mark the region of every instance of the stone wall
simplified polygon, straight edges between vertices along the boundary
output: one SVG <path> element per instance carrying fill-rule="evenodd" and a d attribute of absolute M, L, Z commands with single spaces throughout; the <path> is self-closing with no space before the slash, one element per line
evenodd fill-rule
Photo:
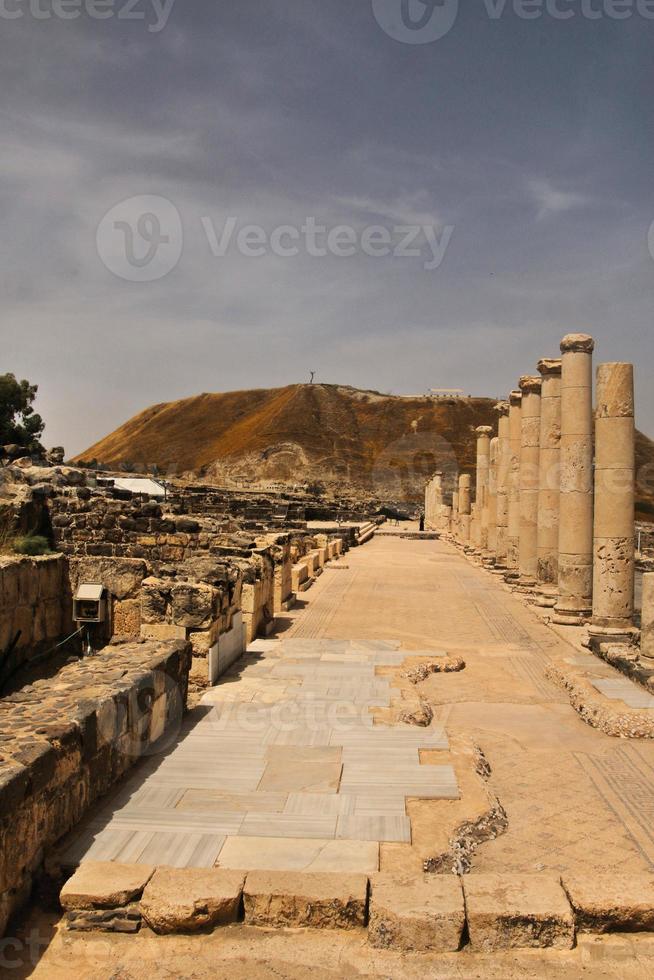
<path fill-rule="evenodd" d="M 250 644 L 258 635 L 267 636 L 274 625 L 274 607 L 275 567 L 274 560 L 268 548 L 263 548 L 256 551 L 247 565 L 243 566 L 243 585 L 241 606 L 246 634 L 246 644 Z"/>
<path fill-rule="evenodd" d="M 214 661 L 218 658 L 220 645 L 239 655 L 245 650 L 241 613 L 244 573 L 234 562 L 224 562 L 208 556 L 188 560 L 175 566 L 160 566 L 156 574 L 151 575 L 142 582 L 140 597 L 141 636 L 149 638 L 162 639 L 185 639 L 190 642 L 193 654 L 192 679 L 199 684 L 213 683 L 225 667 L 219 669 Z M 249 569 L 249 563 L 244 561 L 245 568 Z"/>
<path fill-rule="evenodd" d="M 66 563 L 61 555 L 30 558 L 0 558 L 0 658 L 5 651 L 10 651 L 8 656 L 0 661 L 0 682 L 7 678 L 19 665 L 44 652 L 67 632 L 72 631 L 69 611 Z"/>
<path fill-rule="evenodd" d="M 94 628 L 96 638 L 99 643 L 111 639 L 122 640 L 139 638 L 141 628 L 141 612 L 140 593 L 142 582 L 150 574 L 148 564 L 142 559 L 111 558 L 99 557 L 69 557 L 68 562 L 68 576 L 69 582 L 68 599 L 71 604 L 70 616 L 72 616 L 72 598 L 81 584 L 102 584 L 107 591 L 109 600 L 109 615 L 106 623 Z"/>
<path fill-rule="evenodd" d="M 77 823 L 95 800 L 104 794 L 142 755 L 158 750 L 177 732 L 186 703 L 188 676 L 191 661 L 190 646 L 185 641 L 162 643 L 150 642 L 109 646 L 99 654 L 63 668 L 54 679 L 39 681 L 0 701 L 0 936 L 10 915 L 28 898 L 33 880 L 50 848 Z"/>
<path fill-rule="evenodd" d="M 165 515 L 160 504 L 138 498 L 114 499 L 105 492 L 81 488 L 68 490 L 52 499 L 50 505 L 52 530 L 55 547 L 65 554 L 94 557 L 146 558 L 159 561 L 180 561 L 199 552 L 209 552 L 213 547 L 224 544 L 225 534 L 218 521 L 212 519 L 198 520 L 181 516 Z"/>

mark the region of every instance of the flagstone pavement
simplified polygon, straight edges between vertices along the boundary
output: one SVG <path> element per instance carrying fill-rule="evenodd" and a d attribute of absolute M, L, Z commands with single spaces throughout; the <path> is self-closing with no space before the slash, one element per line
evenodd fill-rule
<path fill-rule="evenodd" d="M 177 866 L 372 871 L 379 866 L 380 847 L 411 841 L 412 829 L 406 800 L 427 798 L 436 808 L 460 797 L 456 774 L 447 760 L 448 737 L 471 737 L 483 750 L 492 768 L 490 784 L 508 814 L 508 832 L 476 850 L 474 871 L 594 868 L 650 871 L 654 865 L 654 748 L 651 743 L 616 740 L 587 727 L 544 673 L 552 657 L 585 657 L 549 628 L 495 577 L 470 563 L 447 542 L 383 537 L 355 550 L 323 574 L 292 612 L 280 620 L 275 638 L 256 641 L 218 686 L 205 694 L 165 753 L 145 759 L 76 833 L 68 845 L 67 861 L 109 860 Z M 466 660 L 462 673 L 430 675 L 417 689 L 435 708 L 435 720 L 428 729 L 376 723 L 374 709 L 388 706 L 397 693 L 383 668 L 399 667 L 409 653 L 441 657 L 446 652 Z M 598 661 L 596 687 L 608 696 L 650 705 L 646 694 Z M 443 764 L 421 765 L 420 749 L 443 750 Z"/>

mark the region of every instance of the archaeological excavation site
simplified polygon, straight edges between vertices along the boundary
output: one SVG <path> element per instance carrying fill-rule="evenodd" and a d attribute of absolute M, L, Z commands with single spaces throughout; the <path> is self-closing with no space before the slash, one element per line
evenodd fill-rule
<path fill-rule="evenodd" d="M 63 451 L 3 445 L 0 472 L 0 912 L 2 976 L 83 977 L 223 976 L 554 977 L 650 975 L 654 965 L 654 548 L 651 487 L 654 447 L 635 427 L 634 365 L 602 361 L 589 334 L 569 334 L 557 351 L 537 351 L 505 401 L 446 393 L 408 399 L 318 383 L 238 397 L 260 420 L 224 421 L 211 396 L 149 409 L 72 461 Z M 194 436 L 181 450 L 171 432 L 190 412 Z M 262 412 L 275 406 L 269 428 Z"/>

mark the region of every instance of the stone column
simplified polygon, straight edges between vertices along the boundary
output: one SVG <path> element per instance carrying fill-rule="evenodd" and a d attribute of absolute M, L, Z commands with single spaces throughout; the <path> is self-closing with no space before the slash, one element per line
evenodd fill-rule
<path fill-rule="evenodd" d="M 442 502 L 442 472 L 437 472 L 432 478 L 427 487 L 426 493 L 425 512 L 425 528 L 429 530 L 437 530 L 441 516 L 440 509 Z"/>
<path fill-rule="evenodd" d="M 471 502 L 470 534 L 470 540 L 469 538 L 470 547 L 476 551 L 481 550 L 481 526 L 478 506 L 476 502 Z"/>
<path fill-rule="evenodd" d="M 542 606 L 553 607 L 556 603 L 558 575 L 560 469 L 561 391 L 561 359 L 542 359 L 537 365 L 542 378 L 541 402 L 540 446 L 537 546 L 537 589 L 539 596 L 537 603 Z"/>
<path fill-rule="evenodd" d="M 537 539 L 539 482 L 541 377 L 525 376 L 519 381 L 522 394 L 521 423 L 520 487 L 519 584 L 528 587 L 535 586 L 537 574 Z"/>
<path fill-rule="evenodd" d="M 468 474 L 462 474 L 459 478 L 459 533 L 462 544 L 469 545 L 470 537 L 471 513 L 471 476 Z"/>
<path fill-rule="evenodd" d="M 510 465 L 508 487 L 508 525 L 506 565 L 510 572 L 517 573 L 520 529 L 520 464 L 521 442 L 521 412 L 522 394 L 519 390 L 510 393 L 509 403 L 510 407 L 509 414 Z"/>
<path fill-rule="evenodd" d="M 510 461 L 509 408 L 508 402 L 501 402 L 495 407 L 499 415 L 498 426 L 497 491 L 496 516 L 496 567 L 505 567 L 508 546 L 509 486 Z"/>
<path fill-rule="evenodd" d="M 641 636 L 641 656 L 654 659 L 654 573 L 643 573 L 642 586 Z"/>
<path fill-rule="evenodd" d="M 558 624 L 580 625 L 586 622 L 592 610 L 593 500 L 593 465 L 592 357 L 594 342 L 591 336 L 583 334 L 570 334 L 562 340 L 561 420 L 559 525 L 558 598 L 553 619 Z"/>
<path fill-rule="evenodd" d="M 493 431 L 490 426 L 481 426 L 476 429 L 477 437 L 476 507 L 476 512 L 479 523 L 479 546 L 484 552 L 487 548 L 489 511 L 488 506 L 489 469 L 490 465 L 490 441 Z"/>
<path fill-rule="evenodd" d="M 453 492 L 452 517 L 452 534 L 458 538 L 459 534 L 459 492 L 458 489 Z"/>
<path fill-rule="evenodd" d="M 634 368 L 630 363 L 606 363 L 598 366 L 597 373 L 595 425 L 595 479 L 592 617 L 590 631 L 595 642 L 633 635 L 635 556 L 635 438 L 634 405 Z"/>
<path fill-rule="evenodd" d="M 499 444 L 499 437 L 493 437 L 490 442 L 489 469 L 488 496 L 488 516 L 487 549 L 486 557 L 490 563 L 495 560 L 497 545 L 497 479 Z"/>

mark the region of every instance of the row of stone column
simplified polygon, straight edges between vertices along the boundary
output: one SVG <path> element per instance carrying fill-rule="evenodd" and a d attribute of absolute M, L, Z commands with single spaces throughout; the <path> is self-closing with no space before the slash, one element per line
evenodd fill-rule
<path fill-rule="evenodd" d="M 462 544 L 477 551 L 483 562 L 504 573 L 518 588 L 533 592 L 535 602 L 554 608 L 553 619 L 562 624 L 591 623 L 591 632 L 600 638 L 628 635 L 633 625 L 635 550 L 634 511 L 635 467 L 634 380 L 632 364 L 612 363 L 598 365 L 596 381 L 596 409 L 593 413 L 593 338 L 573 333 L 561 341 L 561 358 L 538 361 L 538 375 L 523 376 L 507 402 L 499 402 L 497 435 L 489 425 L 477 428 L 476 494 L 472 502 L 470 475 L 461 474 L 452 521 L 453 534 Z"/>

